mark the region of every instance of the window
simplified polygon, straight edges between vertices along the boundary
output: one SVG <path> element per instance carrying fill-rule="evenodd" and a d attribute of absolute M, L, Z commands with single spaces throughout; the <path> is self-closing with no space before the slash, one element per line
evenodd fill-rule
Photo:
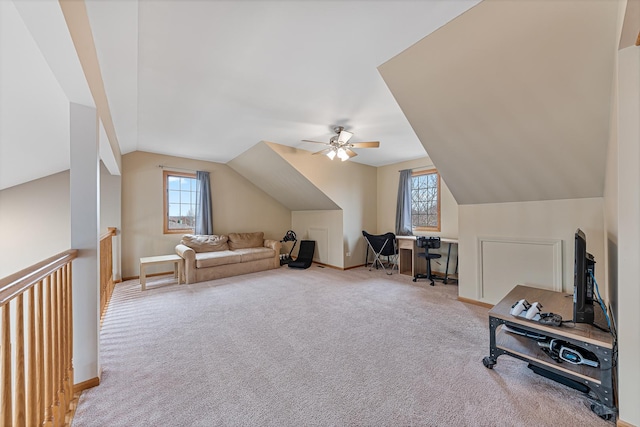
<path fill-rule="evenodd" d="M 422 231 L 440 231 L 440 199 L 439 195 L 440 191 L 440 178 L 439 173 L 434 169 L 423 171 L 413 172 L 411 182 L 411 210 L 412 226 L 413 230 Z"/>
<path fill-rule="evenodd" d="M 164 171 L 163 174 L 164 183 L 163 187 L 164 193 L 164 233 L 182 233 L 189 232 L 193 233 L 195 229 L 195 222 L 197 186 L 196 175 L 189 173 L 181 173 L 168 171 Z"/>

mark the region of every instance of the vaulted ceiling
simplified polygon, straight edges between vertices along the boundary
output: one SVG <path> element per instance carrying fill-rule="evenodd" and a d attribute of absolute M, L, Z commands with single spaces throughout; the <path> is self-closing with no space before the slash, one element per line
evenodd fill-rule
<path fill-rule="evenodd" d="M 227 164 L 232 168 L 279 202 L 284 206 L 292 211 L 313 210 L 337 210 L 342 209 L 303 174 L 295 168 L 265 142 L 260 142 L 232 160 Z"/>
<path fill-rule="evenodd" d="M 381 149 L 359 150 L 355 161 L 373 165 L 381 165 L 425 156 L 424 149 L 375 68 L 474 5 L 478 0 L 454 1 L 265 1 L 143 1 L 109 2 L 88 0 L 87 7 L 103 77 L 122 153 L 139 150 L 226 163 L 262 140 L 309 150 L 321 149 L 316 145 L 300 142 L 304 139 L 327 141 L 332 136 L 331 125 L 343 125 L 355 132 L 352 142 L 380 140 Z"/>
<path fill-rule="evenodd" d="M 263 140 L 314 152 L 322 147 L 301 140 L 329 140 L 333 124 L 345 125 L 355 133 L 353 141 L 381 140 L 380 149 L 361 149 L 354 161 L 377 166 L 430 155 L 460 204 L 599 196 L 602 192 L 616 37 L 617 1 L 544 0 L 518 1 L 351 1 L 110 1 L 86 0 L 86 8 L 120 152 L 127 153 L 136 150 L 227 163 Z M 56 2 L 2 2 L 0 44 L 0 189 L 68 168 L 68 101 L 91 104 L 77 58 L 68 59 L 74 48 Z"/>

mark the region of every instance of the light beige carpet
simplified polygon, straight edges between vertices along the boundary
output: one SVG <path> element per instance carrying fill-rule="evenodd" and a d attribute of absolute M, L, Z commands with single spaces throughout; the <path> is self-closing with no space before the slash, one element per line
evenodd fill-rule
<path fill-rule="evenodd" d="M 168 285 L 168 278 L 151 278 L 146 292 L 141 292 L 137 280 L 118 284 L 104 322 L 101 337 L 102 384 L 82 394 L 72 426 L 528 426 L 551 425 L 574 426 L 612 426 L 591 412 L 582 393 L 534 374 L 524 362 L 502 355 L 493 371 L 485 368 L 480 360 L 488 354 L 489 340 L 487 309 L 457 302 L 457 286 L 438 283 L 433 288 L 424 281 L 413 283 L 410 277 L 359 268 L 345 272 L 314 266 L 305 271 L 286 268 L 191 285 Z"/>

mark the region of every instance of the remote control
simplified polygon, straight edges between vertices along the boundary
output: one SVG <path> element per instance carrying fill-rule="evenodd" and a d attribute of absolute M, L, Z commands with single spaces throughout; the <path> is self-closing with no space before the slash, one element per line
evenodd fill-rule
<path fill-rule="evenodd" d="M 562 325 L 562 318 L 560 315 L 552 313 L 541 313 L 538 322 L 545 325 L 558 326 Z"/>

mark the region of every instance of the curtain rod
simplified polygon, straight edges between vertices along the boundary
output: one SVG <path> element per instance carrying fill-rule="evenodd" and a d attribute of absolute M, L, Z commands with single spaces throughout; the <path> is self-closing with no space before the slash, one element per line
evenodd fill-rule
<path fill-rule="evenodd" d="M 168 168 L 166 169 L 172 169 L 185 171 L 192 172 L 197 172 L 197 170 L 190 169 L 186 168 L 176 167 L 167 165 L 161 165 L 163 164 L 157 165 L 157 166 L 162 169 Z"/>
<path fill-rule="evenodd" d="M 419 166 L 414 168 L 404 169 L 405 170 L 410 170 L 412 171 L 422 169 L 434 168 L 435 167 L 432 163 L 431 165 Z M 403 170 L 400 170 L 397 172 L 401 172 Z"/>

